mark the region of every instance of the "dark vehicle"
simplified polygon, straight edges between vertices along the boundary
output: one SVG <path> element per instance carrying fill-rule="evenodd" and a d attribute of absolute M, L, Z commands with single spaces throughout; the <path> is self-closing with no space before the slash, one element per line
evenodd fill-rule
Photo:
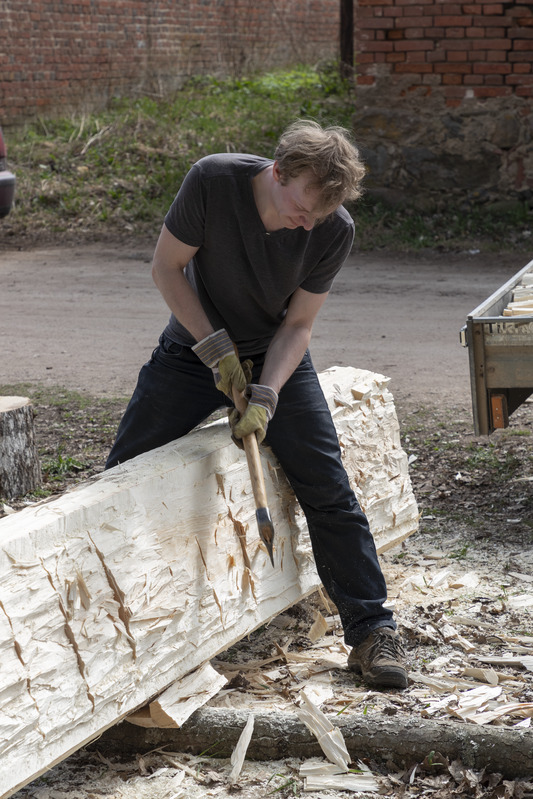
<path fill-rule="evenodd" d="M 14 198 L 16 178 L 14 174 L 7 170 L 6 148 L 1 128 L 0 129 L 0 218 L 6 216 L 10 211 L 12 207 Z"/>

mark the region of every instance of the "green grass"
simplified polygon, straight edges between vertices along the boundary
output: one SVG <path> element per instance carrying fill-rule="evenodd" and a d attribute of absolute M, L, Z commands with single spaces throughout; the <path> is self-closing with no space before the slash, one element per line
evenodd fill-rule
<path fill-rule="evenodd" d="M 10 134 L 10 165 L 17 175 L 17 198 L 15 208 L 3 223 L 3 238 L 19 242 L 22 235 L 36 240 L 58 236 L 113 238 L 120 236 L 156 236 L 166 212 L 190 166 L 202 156 L 216 152 L 252 152 L 271 157 L 280 134 L 288 123 L 298 118 L 311 118 L 323 124 L 339 124 L 350 129 L 356 100 L 351 82 L 341 80 L 335 63 L 315 68 L 307 66 L 230 79 L 204 77 L 191 80 L 171 98 L 161 99 L 150 97 L 114 101 L 106 111 L 37 122 Z M 525 249 L 532 230 L 531 215 L 523 204 L 493 213 L 487 206 L 427 208 L 390 207 L 373 200 L 370 192 L 350 210 L 356 222 L 356 245 L 358 249 L 422 250 L 428 248 L 451 250 L 477 248 L 486 250 Z"/>
<path fill-rule="evenodd" d="M 313 118 L 326 124 L 349 125 L 352 106 L 351 89 L 338 78 L 334 69 L 319 71 L 303 68 L 246 78 L 222 80 L 211 78 L 194 79 L 170 100 L 139 99 L 115 101 L 106 112 L 42 122 L 29 126 L 11 138 L 10 160 L 18 179 L 17 204 L 9 221 L 33 220 L 61 232 L 75 225 L 90 229 L 105 223 L 113 230 L 157 230 L 189 167 L 202 156 L 215 152 L 256 152 L 270 156 L 283 129 L 297 117 Z"/>
<path fill-rule="evenodd" d="M 465 467 L 468 469 L 480 469 L 486 472 L 497 474 L 501 477 L 505 477 L 509 478 L 520 472 L 522 465 L 522 461 L 516 455 L 496 446 L 495 444 L 491 443 L 482 447 L 478 444 L 471 444 L 467 449 L 472 453 L 465 460 Z"/>

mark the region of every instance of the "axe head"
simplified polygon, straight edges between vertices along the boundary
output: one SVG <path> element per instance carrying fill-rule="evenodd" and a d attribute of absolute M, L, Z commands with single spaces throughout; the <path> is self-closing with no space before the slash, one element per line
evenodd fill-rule
<path fill-rule="evenodd" d="M 269 510 L 267 507 L 263 507 L 256 510 L 256 518 L 260 537 L 267 549 L 272 565 L 274 567 L 273 551 L 274 529 Z"/>

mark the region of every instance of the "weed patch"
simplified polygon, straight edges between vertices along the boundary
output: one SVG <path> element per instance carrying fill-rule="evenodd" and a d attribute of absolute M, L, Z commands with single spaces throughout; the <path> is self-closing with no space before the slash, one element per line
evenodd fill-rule
<path fill-rule="evenodd" d="M 356 100 L 352 83 L 341 79 L 336 64 L 330 63 L 226 79 L 204 77 L 192 79 L 170 98 L 141 97 L 134 100 L 113 100 L 106 112 L 78 115 L 31 124 L 10 136 L 10 164 L 17 177 L 17 197 L 14 209 L 2 224 L 3 244 L 30 245 L 62 241 L 119 240 L 132 237 L 154 237 L 190 165 L 202 157 L 214 152 L 252 152 L 271 157 L 280 134 L 289 123 L 299 118 L 313 119 L 325 125 L 338 124 L 350 129 Z M 469 249 L 526 251 L 532 227 L 531 213 L 525 206 L 495 213 L 483 206 L 442 207 L 420 210 L 409 207 L 390 207 L 373 199 L 370 192 L 349 209 L 356 224 L 356 247 L 360 250 L 460 250 Z"/>

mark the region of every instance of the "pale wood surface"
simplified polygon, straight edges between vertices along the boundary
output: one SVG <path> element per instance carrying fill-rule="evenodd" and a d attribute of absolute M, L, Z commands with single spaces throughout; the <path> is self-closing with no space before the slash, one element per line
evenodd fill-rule
<path fill-rule="evenodd" d="M 269 506 L 276 533 L 274 569 L 257 534 L 254 503 L 244 453 L 231 442 L 226 421 L 220 421 L 111 470 L 59 498 L 27 508 L 0 521 L 0 797 L 8 795 L 203 664 L 319 586 L 304 518 L 277 463 L 270 452 L 262 452 Z M 320 376 L 335 420 L 348 473 L 369 520 L 379 552 L 405 539 L 417 529 L 418 513 L 409 478 L 406 455 L 401 448 L 394 402 L 382 376 L 350 368 L 335 368 Z"/>

